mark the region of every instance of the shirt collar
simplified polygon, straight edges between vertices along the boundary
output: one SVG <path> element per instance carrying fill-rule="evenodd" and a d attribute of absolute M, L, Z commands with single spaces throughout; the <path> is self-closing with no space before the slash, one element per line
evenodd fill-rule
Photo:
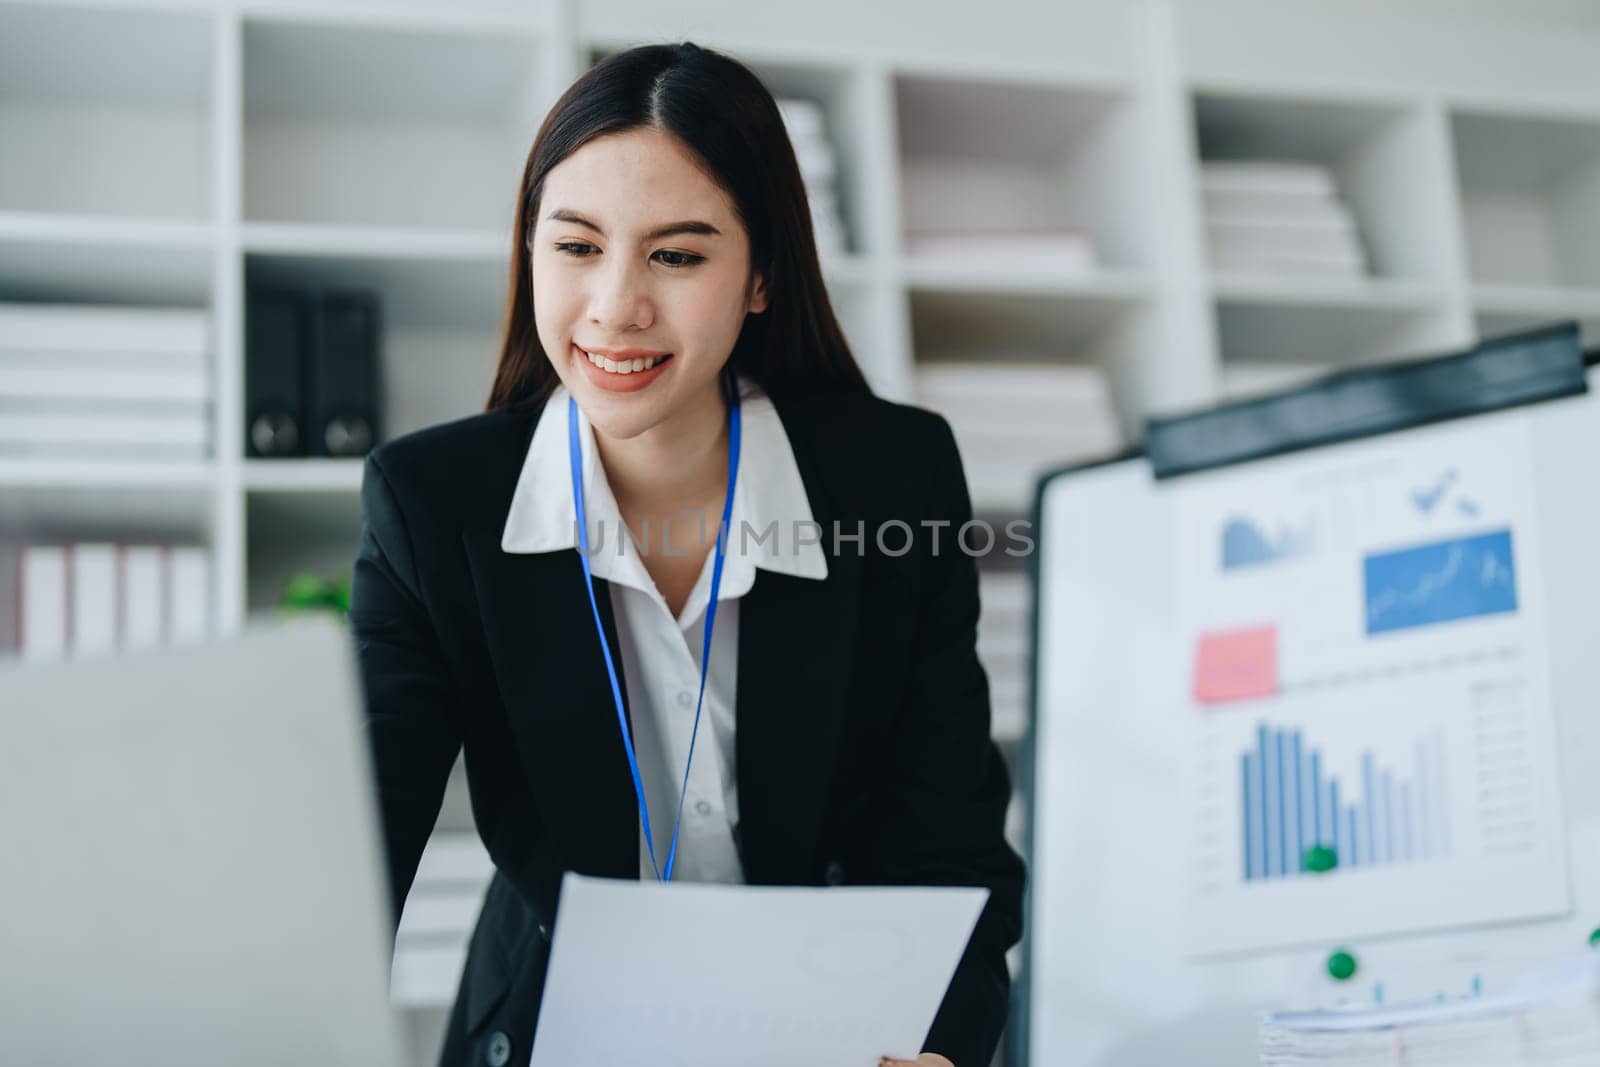
<path fill-rule="evenodd" d="M 826 579 L 827 565 L 820 543 L 807 493 L 787 435 L 772 401 L 756 384 L 741 376 L 741 451 L 719 600 L 740 596 L 753 585 L 755 568 L 810 579 Z M 559 384 L 547 400 L 525 458 L 502 535 L 501 550 L 511 553 L 535 553 L 577 548 L 568 446 L 567 389 Z M 631 542 L 619 553 L 616 537 L 625 527 L 595 447 L 592 429 L 581 408 L 577 409 L 582 447 L 584 498 L 591 542 L 590 569 L 597 576 L 655 591 Z M 596 532 L 604 529 L 605 544 L 595 546 Z"/>

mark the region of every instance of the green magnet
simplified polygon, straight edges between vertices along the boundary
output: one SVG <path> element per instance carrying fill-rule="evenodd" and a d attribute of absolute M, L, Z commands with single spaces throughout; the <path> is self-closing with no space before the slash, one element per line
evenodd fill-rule
<path fill-rule="evenodd" d="M 1317 845 L 1306 850 L 1303 857 L 1303 866 L 1305 870 L 1315 873 L 1324 873 L 1335 869 L 1338 864 L 1336 851 L 1331 847 L 1323 845 Z"/>
<path fill-rule="evenodd" d="M 1588 942 L 1591 947 L 1595 947 L 1600 946 L 1600 927 L 1598 927 L 1589 935 Z"/>
<path fill-rule="evenodd" d="M 1337 981 L 1346 981 L 1350 979 L 1356 974 L 1358 968 L 1356 958 L 1348 950 L 1339 950 L 1332 953 L 1327 960 L 1326 968 L 1330 976 Z"/>

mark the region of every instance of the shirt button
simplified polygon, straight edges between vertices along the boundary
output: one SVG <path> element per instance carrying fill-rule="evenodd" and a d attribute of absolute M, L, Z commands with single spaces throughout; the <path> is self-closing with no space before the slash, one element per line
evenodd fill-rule
<path fill-rule="evenodd" d="M 504 1067 L 509 1062 L 511 1054 L 511 1043 L 507 1034 L 502 1031 L 496 1031 L 491 1036 L 485 1051 L 485 1058 L 490 1067 Z"/>
<path fill-rule="evenodd" d="M 707 816 L 711 814 L 712 810 L 712 806 L 705 800 L 700 800 L 696 802 L 695 809 L 701 816 Z"/>
<path fill-rule="evenodd" d="M 826 867 L 824 877 L 826 884 L 833 886 L 841 885 L 845 879 L 845 871 L 841 862 L 837 860 L 831 860 Z"/>
<path fill-rule="evenodd" d="M 682 690 L 677 695 L 677 700 L 681 707 L 687 708 L 692 706 L 694 701 L 694 694 L 687 690 Z"/>

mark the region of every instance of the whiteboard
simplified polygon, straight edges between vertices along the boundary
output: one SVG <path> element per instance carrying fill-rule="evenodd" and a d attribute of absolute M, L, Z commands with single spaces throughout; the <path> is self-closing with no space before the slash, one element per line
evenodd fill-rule
<path fill-rule="evenodd" d="M 1302 944 L 1225 954 L 1193 952 L 1191 802 L 1191 643 L 1176 619 L 1178 486 L 1208 473 L 1158 480 L 1142 456 L 1057 474 L 1042 482 L 1037 508 L 1032 757 L 1027 770 L 1032 806 L 1029 912 L 1019 1028 L 1027 1062 L 1054 1067 L 1084 1065 L 1254 1064 L 1260 1011 L 1495 990 L 1530 969 L 1583 948 L 1600 921 L 1600 716 L 1600 411 L 1600 393 L 1589 393 L 1382 435 L 1385 445 L 1403 447 L 1441 433 L 1525 425 L 1530 447 L 1549 683 L 1558 740 L 1559 785 L 1570 909 L 1552 917 L 1353 938 L 1316 937 Z M 1233 470 L 1311 463 L 1352 445 L 1338 444 L 1239 465 Z M 1340 983 L 1328 975 L 1329 954 L 1346 947 L 1360 964 L 1356 976 Z"/>

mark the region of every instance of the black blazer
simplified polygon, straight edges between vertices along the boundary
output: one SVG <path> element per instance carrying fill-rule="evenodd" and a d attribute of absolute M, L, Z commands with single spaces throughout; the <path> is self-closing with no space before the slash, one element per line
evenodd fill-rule
<path fill-rule="evenodd" d="M 975 651 L 979 601 L 975 561 L 956 547 L 956 532 L 972 513 L 954 436 L 940 415 L 865 395 L 774 399 L 822 535 L 830 573 L 821 581 L 761 571 L 741 602 L 736 705 L 736 778 L 741 819 L 737 834 L 745 876 L 751 885 L 930 884 L 987 886 L 992 892 L 923 1046 L 964 1067 L 987 1067 L 1007 1018 L 1009 982 L 1004 952 L 1020 939 L 1024 864 L 1002 838 L 1009 778 L 991 737 L 988 683 Z M 449 770 L 463 746 L 475 824 L 497 868 L 470 949 L 441 1059 L 446 1064 L 527 1062 L 564 870 L 626 879 L 639 877 L 636 802 L 577 552 L 503 553 L 500 535 L 540 409 L 525 407 L 474 416 L 398 438 L 369 454 L 362 489 L 364 518 L 349 617 L 358 651 L 396 917 L 437 817 Z M 597 599 L 612 648 L 618 644 L 606 582 L 596 578 Z"/>

